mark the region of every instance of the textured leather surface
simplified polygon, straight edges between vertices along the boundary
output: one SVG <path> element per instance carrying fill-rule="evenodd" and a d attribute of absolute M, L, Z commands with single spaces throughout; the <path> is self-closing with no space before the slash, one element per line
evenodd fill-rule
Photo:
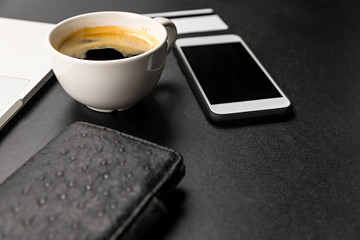
<path fill-rule="evenodd" d="M 101 127 L 84 123 L 76 123 L 67 128 L 21 167 L 0 186 L 0 239 L 115 239 L 122 236 L 130 226 L 136 225 L 143 226 L 142 219 L 149 219 L 142 217 L 147 212 L 146 207 L 151 206 L 149 213 L 154 214 L 154 202 L 159 200 L 154 197 L 161 196 L 170 189 L 168 182 L 174 187 L 184 174 L 184 168 L 181 155 L 174 151 L 134 137 Z M 151 218 L 147 225 L 155 221 Z M 137 234 L 131 233 L 132 239 Z M 162 207 L 156 207 L 162 212 Z"/>

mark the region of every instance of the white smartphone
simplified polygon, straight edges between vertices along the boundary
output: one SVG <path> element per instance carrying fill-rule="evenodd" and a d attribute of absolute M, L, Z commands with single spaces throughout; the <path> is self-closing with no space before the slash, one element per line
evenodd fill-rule
<path fill-rule="evenodd" d="M 176 41 L 175 48 L 175 52 L 189 83 L 208 118 L 214 121 L 218 121 L 234 119 L 258 117 L 286 113 L 291 107 L 291 102 L 272 78 L 242 39 L 237 35 L 215 35 L 213 36 L 181 38 Z"/>

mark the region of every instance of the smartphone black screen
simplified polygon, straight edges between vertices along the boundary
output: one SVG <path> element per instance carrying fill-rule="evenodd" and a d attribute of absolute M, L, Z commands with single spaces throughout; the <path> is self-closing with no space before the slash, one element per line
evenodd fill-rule
<path fill-rule="evenodd" d="M 192 69 L 211 104 L 217 104 L 244 101 L 282 97 L 281 95 L 252 57 L 240 43 L 224 43 L 220 44 L 193 46 L 181 47 Z"/>

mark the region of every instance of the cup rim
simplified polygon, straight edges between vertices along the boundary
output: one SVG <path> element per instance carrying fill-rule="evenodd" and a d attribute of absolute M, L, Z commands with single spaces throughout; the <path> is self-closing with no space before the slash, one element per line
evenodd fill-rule
<path fill-rule="evenodd" d="M 150 55 L 158 49 L 162 47 L 162 45 L 166 42 L 167 38 L 166 30 L 163 25 L 152 18 L 147 16 L 136 13 L 131 12 L 119 11 L 98 11 L 96 12 L 92 12 L 76 15 L 72 17 L 63 20 L 56 24 L 53 28 L 48 35 L 47 43 L 50 47 L 51 51 L 58 55 L 69 59 L 73 61 L 89 64 L 105 64 L 123 62 L 129 62 Z M 145 52 L 138 55 L 127 58 L 111 60 L 97 60 L 81 59 L 72 57 L 64 54 L 55 49 L 51 41 L 52 36 L 55 31 L 64 25 L 68 23 L 76 20 L 82 18 L 95 15 L 106 15 L 109 14 L 115 14 L 130 15 L 140 17 L 145 19 L 150 20 L 155 24 L 162 27 L 163 31 L 165 34 L 160 40 L 158 44 L 153 48 Z"/>

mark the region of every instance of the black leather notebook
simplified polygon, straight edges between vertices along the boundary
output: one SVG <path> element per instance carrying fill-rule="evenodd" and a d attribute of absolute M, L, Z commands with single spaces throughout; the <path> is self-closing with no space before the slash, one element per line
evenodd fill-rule
<path fill-rule="evenodd" d="M 131 136 L 106 128 L 86 123 L 75 123 L 64 130 L 37 153 L 0 185 L 0 239 L 114 239 L 140 239 L 147 236 L 152 227 L 165 210 L 161 200 L 182 178 L 185 172 L 181 155 L 174 150 Z"/>

